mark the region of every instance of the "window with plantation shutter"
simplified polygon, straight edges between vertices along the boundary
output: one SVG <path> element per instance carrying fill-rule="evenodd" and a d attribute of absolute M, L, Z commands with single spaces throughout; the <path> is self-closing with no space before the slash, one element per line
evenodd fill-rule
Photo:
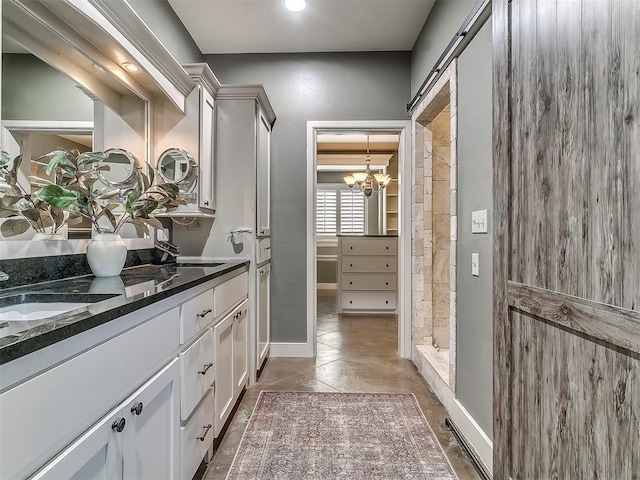
<path fill-rule="evenodd" d="M 340 192 L 340 221 L 339 230 L 341 234 L 365 234 L 365 195 L 361 192 L 354 192 L 350 190 L 342 189 Z"/>
<path fill-rule="evenodd" d="M 316 228 L 317 234 L 324 235 L 337 235 L 337 193 L 335 187 L 331 189 L 324 189 L 318 188 L 317 193 L 317 201 Z"/>

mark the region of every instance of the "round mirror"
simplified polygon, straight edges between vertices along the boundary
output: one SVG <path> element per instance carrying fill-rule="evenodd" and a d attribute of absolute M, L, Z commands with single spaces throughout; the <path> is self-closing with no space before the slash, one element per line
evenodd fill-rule
<path fill-rule="evenodd" d="M 157 166 L 157 174 L 167 183 L 177 184 L 182 191 L 188 191 L 194 186 L 198 169 L 194 157 L 184 150 L 174 148 L 167 150 L 160 155 Z"/>
<path fill-rule="evenodd" d="M 115 148 L 104 151 L 106 157 L 101 164 L 108 166 L 109 170 L 100 170 L 100 178 L 108 185 L 118 187 L 124 187 L 129 186 L 135 183 L 135 174 L 136 163 L 132 154 L 126 150 Z"/>

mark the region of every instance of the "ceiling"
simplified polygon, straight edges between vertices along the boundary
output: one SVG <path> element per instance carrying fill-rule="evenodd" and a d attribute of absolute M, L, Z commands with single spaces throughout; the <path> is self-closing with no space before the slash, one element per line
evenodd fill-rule
<path fill-rule="evenodd" d="M 235 53 L 335 52 L 358 51 L 406 51 L 411 50 L 435 0 L 308 0 L 308 7 L 303 12 L 290 12 L 284 9 L 281 0 L 167 0 L 204 54 Z"/>

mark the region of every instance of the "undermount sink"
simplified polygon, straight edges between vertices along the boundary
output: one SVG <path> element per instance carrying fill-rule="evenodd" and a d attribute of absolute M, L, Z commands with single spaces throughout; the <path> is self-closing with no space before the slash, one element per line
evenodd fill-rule
<path fill-rule="evenodd" d="M 8 297 L 0 298 L 0 322 L 22 322 L 45 319 L 51 317 L 67 312 L 82 308 L 94 303 L 116 296 L 112 294 L 84 294 L 72 293 L 68 294 L 48 293 L 26 293 L 14 295 Z"/>

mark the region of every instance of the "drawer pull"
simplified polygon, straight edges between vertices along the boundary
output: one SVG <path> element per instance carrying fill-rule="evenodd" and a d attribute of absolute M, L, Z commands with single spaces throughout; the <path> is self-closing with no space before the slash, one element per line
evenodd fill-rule
<path fill-rule="evenodd" d="M 351 285 L 353 285 L 353 282 L 351 281 L 348 283 Z"/>
<path fill-rule="evenodd" d="M 206 436 L 208 432 L 212 427 L 212 424 L 207 424 L 209 425 L 203 426 L 203 431 L 201 436 L 196 437 L 198 440 L 203 441 L 204 441 Z"/>
<path fill-rule="evenodd" d="M 387 245 L 386 250 L 389 250 L 389 247 Z"/>
<path fill-rule="evenodd" d="M 141 402 L 137 402 L 130 408 L 131 413 L 139 416 L 142 413 L 143 409 L 143 403 Z"/>
<path fill-rule="evenodd" d="M 350 264 L 350 267 L 353 267 L 353 264 Z"/>
<path fill-rule="evenodd" d="M 389 301 L 387 300 L 384 302 L 387 304 L 389 304 Z"/>
<path fill-rule="evenodd" d="M 199 370 L 198 373 L 202 375 L 205 375 L 208 370 L 213 366 L 213 363 L 210 362 L 210 363 L 205 364 L 202 370 Z"/>
<path fill-rule="evenodd" d="M 126 420 L 124 418 L 120 418 L 120 419 L 115 420 L 112 424 L 111 428 L 118 433 L 121 433 L 124 429 L 126 424 Z"/>
<path fill-rule="evenodd" d="M 354 302 L 350 300 L 349 303 L 352 304 Z"/>
<path fill-rule="evenodd" d="M 386 264 L 387 269 L 389 266 L 389 264 Z"/>
<path fill-rule="evenodd" d="M 385 282 L 385 285 L 389 285 L 389 282 Z"/>
<path fill-rule="evenodd" d="M 350 249 L 353 250 L 353 247 L 351 245 Z"/>
<path fill-rule="evenodd" d="M 204 317 L 208 314 L 212 312 L 212 309 L 210 308 L 205 310 L 201 313 L 196 315 L 199 317 Z"/>

